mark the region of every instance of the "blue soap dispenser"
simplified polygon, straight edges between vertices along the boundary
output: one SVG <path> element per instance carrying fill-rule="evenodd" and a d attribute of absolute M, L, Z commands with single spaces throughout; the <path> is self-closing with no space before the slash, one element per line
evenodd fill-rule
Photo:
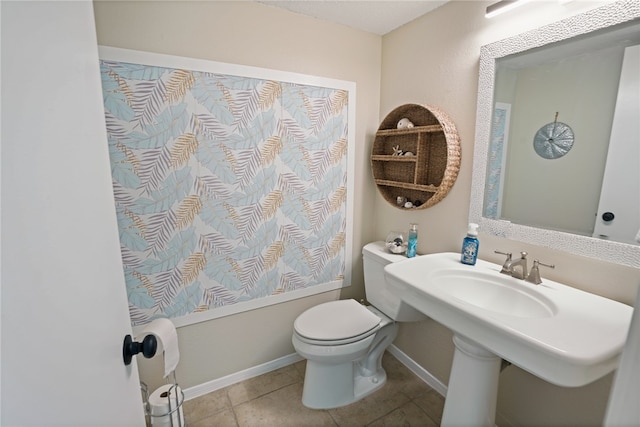
<path fill-rule="evenodd" d="M 417 238 L 418 240 L 417 224 L 411 222 L 408 236 L 407 257 L 411 258 L 416 256 L 417 250 Z"/>
<path fill-rule="evenodd" d="M 478 224 L 473 223 L 469 223 L 468 227 L 467 236 L 463 240 L 461 254 L 461 263 L 469 265 L 474 265 L 476 264 L 479 247 L 479 242 L 477 238 L 478 230 Z"/>

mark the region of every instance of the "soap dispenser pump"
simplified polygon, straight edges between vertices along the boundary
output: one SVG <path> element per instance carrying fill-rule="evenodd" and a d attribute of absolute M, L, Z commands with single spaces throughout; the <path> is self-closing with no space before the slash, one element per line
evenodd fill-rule
<path fill-rule="evenodd" d="M 473 223 L 469 223 L 466 237 L 463 240 L 461 254 L 461 261 L 463 264 L 472 265 L 476 264 L 479 247 L 479 242 L 477 238 L 478 232 L 478 224 Z"/>

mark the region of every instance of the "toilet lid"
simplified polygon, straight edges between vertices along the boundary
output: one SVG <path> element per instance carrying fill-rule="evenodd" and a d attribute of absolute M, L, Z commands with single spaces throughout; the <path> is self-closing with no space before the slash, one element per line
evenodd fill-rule
<path fill-rule="evenodd" d="M 300 315 L 294 322 L 294 329 L 301 336 L 315 340 L 323 340 L 332 341 L 345 339 L 364 334 L 378 326 L 381 319 L 355 300 L 352 299 L 348 300 L 341 300 L 324 303 L 309 309 Z"/>

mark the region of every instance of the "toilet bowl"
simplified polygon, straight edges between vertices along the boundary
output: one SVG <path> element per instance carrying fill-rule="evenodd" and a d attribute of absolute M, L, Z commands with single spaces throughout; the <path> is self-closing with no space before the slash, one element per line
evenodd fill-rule
<path fill-rule="evenodd" d="M 389 290 L 384 279 L 384 266 L 392 262 L 404 260 L 405 256 L 388 253 L 383 242 L 374 242 L 363 247 L 365 290 L 371 306 L 365 306 L 352 299 L 327 302 L 306 310 L 295 320 L 292 341 L 295 351 L 307 360 L 302 401 L 305 406 L 315 409 L 328 409 L 347 405 L 361 399 L 377 390 L 385 384 L 387 378 L 381 362 L 384 351 L 395 339 L 398 329 L 397 321 L 415 321 L 425 319 L 424 315 L 404 303 Z"/>

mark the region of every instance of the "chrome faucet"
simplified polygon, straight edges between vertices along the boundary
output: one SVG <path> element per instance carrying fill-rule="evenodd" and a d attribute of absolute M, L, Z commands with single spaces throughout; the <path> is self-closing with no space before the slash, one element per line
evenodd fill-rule
<path fill-rule="evenodd" d="M 539 270 L 539 265 L 553 269 L 556 265 L 545 264 L 536 259 L 535 259 L 532 267 L 530 273 L 527 273 L 527 252 L 521 251 L 521 259 L 513 260 L 512 258 L 512 254 L 498 251 L 493 252 L 507 257 L 502 267 L 500 273 L 509 275 L 518 279 L 523 279 L 526 281 L 537 285 L 542 283 Z M 516 267 L 521 268 L 521 271 L 516 270 Z"/>
<path fill-rule="evenodd" d="M 521 253 L 521 258 L 515 260 L 511 258 L 511 253 L 504 253 L 496 251 L 494 252 L 500 254 L 507 255 L 507 259 L 503 265 L 501 273 L 506 274 L 518 279 L 525 279 L 527 276 L 527 252 L 523 251 Z"/>

